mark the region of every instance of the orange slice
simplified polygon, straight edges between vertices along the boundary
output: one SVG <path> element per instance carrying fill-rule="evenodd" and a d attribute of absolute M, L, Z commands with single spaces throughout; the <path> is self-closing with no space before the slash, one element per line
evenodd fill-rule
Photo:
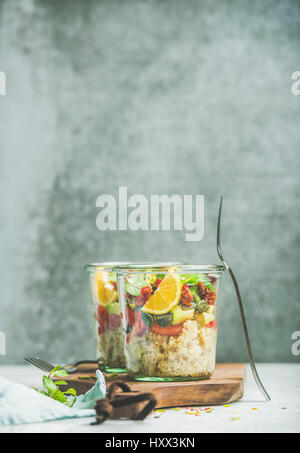
<path fill-rule="evenodd" d="M 95 279 L 96 291 L 97 297 L 99 304 L 105 306 L 112 302 L 116 301 L 118 299 L 118 295 L 116 290 L 115 289 L 114 285 L 111 284 L 108 280 L 108 273 L 104 271 L 97 271 L 95 274 Z"/>
<path fill-rule="evenodd" d="M 181 284 L 180 279 L 178 274 L 171 272 L 169 272 L 160 284 L 157 289 L 143 307 L 142 311 L 152 314 L 158 315 L 167 313 L 177 305 L 179 301 L 181 293 Z"/>

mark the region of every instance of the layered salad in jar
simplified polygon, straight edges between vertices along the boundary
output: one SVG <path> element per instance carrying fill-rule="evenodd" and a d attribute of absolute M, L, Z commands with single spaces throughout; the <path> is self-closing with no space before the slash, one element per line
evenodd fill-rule
<path fill-rule="evenodd" d="M 185 273 L 182 265 L 180 269 L 169 269 L 167 273 L 142 272 L 118 272 L 119 290 L 122 301 L 122 310 L 124 318 L 125 340 L 125 349 L 128 374 L 136 379 L 145 380 L 164 380 L 205 379 L 210 377 L 214 370 L 217 335 L 216 304 L 218 292 L 218 284 L 222 266 L 210 266 L 207 272 Z"/>
<path fill-rule="evenodd" d="M 90 278 L 90 283 L 93 306 L 94 330 L 96 345 L 96 354 L 100 369 L 109 372 L 125 372 L 125 362 L 124 349 L 123 332 L 121 324 L 120 307 L 117 290 L 116 275 L 109 267 L 105 267 L 98 265 L 88 265 L 87 268 Z"/>

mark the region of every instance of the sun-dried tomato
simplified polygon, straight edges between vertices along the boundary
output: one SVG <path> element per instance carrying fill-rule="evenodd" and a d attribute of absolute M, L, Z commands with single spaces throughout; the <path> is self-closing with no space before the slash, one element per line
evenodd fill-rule
<path fill-rule="evenodd" d="M 135 298 L 135 304 L 141 306 L 139 305 L 144 305 L 149 299 L 151 295 L 151 288 L 150 286 L 146 286 L 141 288 L 141 294 Z"/>
<path fill-rule="evenodd" d="M 188 306 L 192 306 L 192 303 L 194 299 L 194 297 L 191 292 L 189 288 L 186 284 L 183 284 L 181 291 L 181 301 L 183 305 Z"/>
<path fill-rule="evenodd" d="M 216 297 L 216 292 L 208 288 L 200 281 L 197 284 L 199 296 L 200 296 L 201 300 L 203 300 L 212 305 L 216 304 L 215 303 Z"/>

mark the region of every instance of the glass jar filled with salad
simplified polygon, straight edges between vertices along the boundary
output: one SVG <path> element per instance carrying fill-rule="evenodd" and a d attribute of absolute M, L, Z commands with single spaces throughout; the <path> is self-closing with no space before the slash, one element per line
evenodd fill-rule
<path fill-rule="evenodd" d="M 112 262 L 108 263 L 94 263 L 86 265 L 86 269 L 89 275 L 91 299 L 92 299 L 92 310 L 94 321 L 94 333 L 96 344 L 96 355 L 100 370 L 110 372 L 125 372 L 125 361 L 124 350 L 123 333 L 121 324 L 120 307 L 117 290 L 116 275 L 112 270 L 114 266 L 123 264 L 122 263 Z"/>
<path fill-rule="evenodd" d="M 158 380 L 163 381 L 199 379 L 208 379 L 214 371 L 217 336 L 217 311 L 216 313 L 220 277 L 225 267 L 216 265 L 199 266 L 179 265 L 165 268 L 139 265 L 118 266 L 114 269 L 117 274 L 119 296 L 124 324 L 126 365 L 128 374 L 135 379 L 140 380 L 153 381 Z"/>
<path fill-rule="evenodd" d="M 96 355 L 100 370 L 108 372 L 126 372 L 126 368 L 124 350 L 124 342 L 123 327 L 120 312 L 120 307 L 116 281 L 117 283 L 116 273 L 112 270 L 117 266 L 127 266 L 131 265 L 142 266 L 142 264 L 137 263 L 107 262 L 102 263 L 95 263 L 87 264 L 85 267 L 89 275 L 91 299 L 92 299 L 92 312 L 94 320 L 94 333 L 96 345 Z M 147 266 L 157 266 L 162 267 L 161 263 L 152 263 Z M 179 263 L 167 263 L 162 266 L 176 265 Z"/>

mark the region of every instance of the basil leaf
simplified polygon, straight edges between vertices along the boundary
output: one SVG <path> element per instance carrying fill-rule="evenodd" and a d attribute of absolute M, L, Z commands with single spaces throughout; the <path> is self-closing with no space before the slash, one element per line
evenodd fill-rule
<path fill-rule="evenodd" d="M 62 380 L 56 380 L 55 383 L 57 385 L 68 385 L 68 383 L 66 381 Z"/>

